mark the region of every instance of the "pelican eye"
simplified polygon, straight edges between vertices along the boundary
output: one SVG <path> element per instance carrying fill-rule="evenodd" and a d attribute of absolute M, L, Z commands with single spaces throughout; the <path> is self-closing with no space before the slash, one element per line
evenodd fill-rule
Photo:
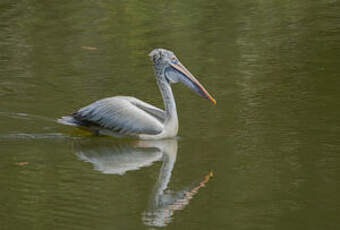
<path fill-rule="evenodd" d="M 177 64 L 178 61 L 177 60 L 175 57 L 171 57 L 171 61 L 176 64 Z"/>

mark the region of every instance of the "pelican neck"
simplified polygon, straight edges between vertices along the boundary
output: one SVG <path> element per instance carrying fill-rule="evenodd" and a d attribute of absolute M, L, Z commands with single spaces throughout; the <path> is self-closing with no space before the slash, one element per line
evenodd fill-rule
<path fill-rule="evenodd" d="M 166 118 L 169 120 L 172 118 L 176 118 L 177 120 L 177 110 L 174 96 L 170 85 L 165 79 L 165 77 L 163 77 L 157 79 L 157 82 L 160 89 L 164 104 L 164 106 L 166 114 Z"/>

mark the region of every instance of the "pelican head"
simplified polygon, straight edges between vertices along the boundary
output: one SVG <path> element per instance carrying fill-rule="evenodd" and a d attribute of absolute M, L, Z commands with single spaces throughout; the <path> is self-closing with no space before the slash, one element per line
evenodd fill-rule
<path fill-rule="evenodd" d="M 173 52 L 168 50 L 159 48 L 160 49 L 154 49 L 149 55 L 154 65 L 157 77 L 161 78 L 161 80 L 165 80 L 168 84 L 174 83 L 181 82 L 187 86 L 199 95 L 207 99 L 216 104 L 216 101 L 191 73 L 185 68 Z"/>

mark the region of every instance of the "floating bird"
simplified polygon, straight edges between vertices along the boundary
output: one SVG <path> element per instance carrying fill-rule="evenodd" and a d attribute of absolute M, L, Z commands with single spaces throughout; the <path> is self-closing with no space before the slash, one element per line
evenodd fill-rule
<path fill-rule="evenodd" d="M 199 82 L 181 63 L 172 51 L 161 49 L 154 49 L 149 55 L 153 63 L 157 82 L 164 102 L 165 110 L 160 109 L 154 106 L 133 97 L 123 96 L 118 96 L 102 99 L 95 102 L 80 109 L 70 116 L 65 116 L 58 120 L 61 123 L 87 129 L 95 132 L 101 135 L 107 135 L 119 137 L 133 137 L 141 139 L 161 139 L 175 137 L 178 132 L 178 119 L 175 101 L 171 87 L 172 83 L 182 82 L 198 94 L 216 104 L 215 100 Z"/>

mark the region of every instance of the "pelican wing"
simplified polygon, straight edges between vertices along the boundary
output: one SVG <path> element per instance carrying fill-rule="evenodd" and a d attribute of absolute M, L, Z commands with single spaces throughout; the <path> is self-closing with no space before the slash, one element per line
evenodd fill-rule
<path fill-rule="evenodd" d="M 149 113 L 153 116 L 160 120 L 163 123 L 165 120 L 165 114 L 164 110 L 162 110 L 152 105 L 142 101 L 136 98 L 132 97 L 128 97 L 124 96 L 126 97 L 120 97 L 129 101 L 136 106 L 141 109 Z"/>
<path fill-rule="evenodd" d="M 163 130 L 163 125 L 158 117 L 154 117 L 152 112 L 145 111 L 140 107 L 133 103 L 131 97 L 122 97 L 118 96 L 118 97 L 105 98 L 80 109 L 80 110 L 73 114 L 73 118 L 80 122 L 81 124 L 89 127 L 98 126 L 122 134 L 132 135 L 145 134 L 149 134 L 154 135 L 159 133 Z M 148 110 L 156 111 L 153 106 Z"/>

